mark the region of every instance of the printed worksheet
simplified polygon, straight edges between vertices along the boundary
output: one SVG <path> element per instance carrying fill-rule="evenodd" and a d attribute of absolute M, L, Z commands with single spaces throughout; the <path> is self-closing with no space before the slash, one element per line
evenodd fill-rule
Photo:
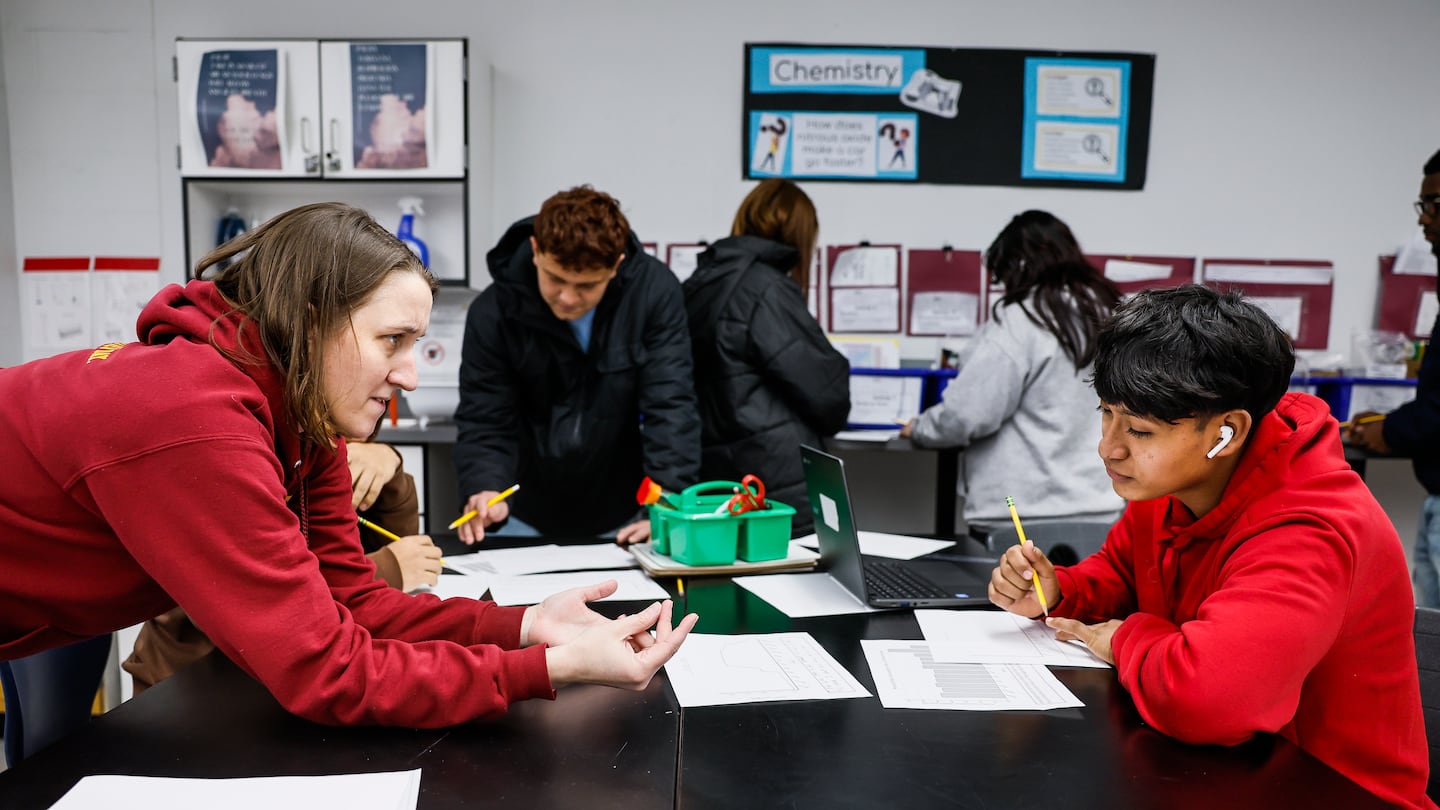
<path fill-rule="evenodd" d="M 794 700 L 815 700 L 869 697 L 870 693 L 806 632 L 736 635 L 690 634 L 680 649 L 664 667 L 681 707 L 721 705 Z"/>
<path fill-rule="evenodd" d="M 915 617 L 937 661 L 949 663 L 1009 663 L 1096 668 L 1109 668 L 1109 664 L 1098 658 L 1079 642 L 1057 640 L 1055 630 L 1038 621 L 998 611 L 917 610 Z"/>
<path fill-rule="evenodd" d="M 976 711 L 1021 710 L 1044 710 L 1084 706 L 1044 665 L 951 663 L 936 661 L 928 642 L 899 640 L 861 640 L 882 705 L 888 708 L 901 708 Z"/>
<path fill-rule="evenodd" d="M 447 555 L 446 567 L 466 575 L 491 575 L 514 576 L 549 572 L 614 568 L 633 568 L 639 566 L 631 553 L 612 542 L 562 546 L 551 544 L 542 546 L 507 548 L 479 551 L 469 554 Z"/>

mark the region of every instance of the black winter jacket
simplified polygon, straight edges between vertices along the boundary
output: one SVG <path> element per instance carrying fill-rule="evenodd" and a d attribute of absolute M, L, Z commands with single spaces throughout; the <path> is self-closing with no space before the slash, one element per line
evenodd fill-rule
<path fill-rule="evenodd" d="M 510 501 L 512 514 L 546 534 L 580 536 L 604 533 L 638 517 L 635 491 L 646 474 L 671 491 L 696 483 L 700 457 L 700 428 L 692 382 L 692 363 L 681 289 L 670 269 L 645 252 L 632 232 L 623 260 L 597 307 L 588 351 L 583 351 L 568 324 L 555 317 L 539 293 L 531 245 L 533 217 L 514 224 L 486 257 L 494 283 L 477 297 L 468 311 L 462 351 L 455 459 L 462 503 L 475 493 L 522 484 Z"/>
<path fill-rule="evenodd" d="M 702 424 L 701 478 L 737 480 L 749 472 L 759 476 L 767 488 L 767 496 L 796 508 L 794 534 L 809 533 L 813 524 L 805 488 L 799 445 L 821 446 L 821 439 L 844 428 L 850 407 L 848 360 L 833 347 L 807 308 L 801 289 L 785 274 L 798 260 L 792 247 L 754 237 L 741 236 L 722 239 L 700 254 L 695 274 L 683 285 L 695 363 L 695 379 Z"/>

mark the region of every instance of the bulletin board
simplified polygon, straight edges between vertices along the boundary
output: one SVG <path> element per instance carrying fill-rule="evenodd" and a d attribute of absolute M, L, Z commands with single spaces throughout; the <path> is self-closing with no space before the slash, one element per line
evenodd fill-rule
<path fill-rule="evenodd" d="M 1139 190 L 1146 178 L 1155 56 L 1141 53 L 757 43 L 745 44 L 741 176 L 749 180 L 775 176 L 799 179 Z"/>
<path fill-rule="evenodd" d="M 945 247 L 940 249 L 909 249 L 908 254 L 908 283 L 907 288 L 908 310 L 907 333 L 913 336 L 962 336 L 974 334 L 981 321 L 982 281 L 981 254 L 976 251 L 961 251 Z"/>
<path fill-rule="evenodd" d="M 1437 314 L 1437 279 L 1435 275 L 1396 272 L 1396 255 L 1383 255 L 1378 258 L 1380 281 L 1379 304 L 1376 325 L 1378 329 L 1403 333 L 1411 340 L 1428 339 Z"/>
<path fill-rule="evenodd" d="M 1240 288 L 1250 301 L 1265 310 L 1291 337 L 1297 349 L 1326 349 L 1328 345 L 1333 293 L 1333 264 L 1327 261 L 1248 259 L 1206 259 L 1202 268 L 1202 281 L 1213 288 Z"/>
<path fill-rule="evenodd" d="M 901 330 L 902 321 L 900 244 L 876 245 L 861 243 L 853 245 L 832 245 L 825 248 L 825 285 L 829 326 L 830 333 L 863 333 L 898 334 Z"/>

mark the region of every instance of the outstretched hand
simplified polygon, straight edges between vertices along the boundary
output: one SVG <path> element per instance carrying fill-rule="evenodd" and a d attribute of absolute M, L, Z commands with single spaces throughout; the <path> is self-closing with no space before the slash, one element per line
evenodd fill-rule
<path fill-rule="evenodd" d="M 1111 644 L 1112 637 L 1121 624 L 1120 620 L 1110 620 L 1099 624 L 1089 625 L 1076 620 L 1057 617 L 1052 617 L 1046 620 L 1047 625 L 1056 630 L 1058 639 L 1063 641 L 1080 640 L 1098 657 L 1113 666 L 1115 662 Z"/>
<path fill-rule="evenodd" d="M 573 683 L 592 683 L 638 691 L 645 688 L 658 670 L 674 655 L 699 618 L 693 613 L 684 617 L 678 626 L 671 628 L 673 603 L 668 600 L 653 604 L 640 613 L 588 627 L 567 643 L 547 649 L 547 660 L 552 686 L 558 687 Z M 655 636 L 651 640 L 647 631 L 654 624 Z"/>

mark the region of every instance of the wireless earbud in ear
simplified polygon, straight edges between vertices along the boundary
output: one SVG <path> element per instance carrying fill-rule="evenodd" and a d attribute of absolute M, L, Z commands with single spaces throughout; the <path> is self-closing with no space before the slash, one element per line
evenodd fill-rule
<path fill-rule="evenodd" d="M 1220 430 L 1221 437 L 1214 447 L 1209 450 L 1206 455 L 1206 459 L 1212 459 L 1230 443 L 1234 435 L 1234 429 L 1227 425 L 1221 425 Z"/>

